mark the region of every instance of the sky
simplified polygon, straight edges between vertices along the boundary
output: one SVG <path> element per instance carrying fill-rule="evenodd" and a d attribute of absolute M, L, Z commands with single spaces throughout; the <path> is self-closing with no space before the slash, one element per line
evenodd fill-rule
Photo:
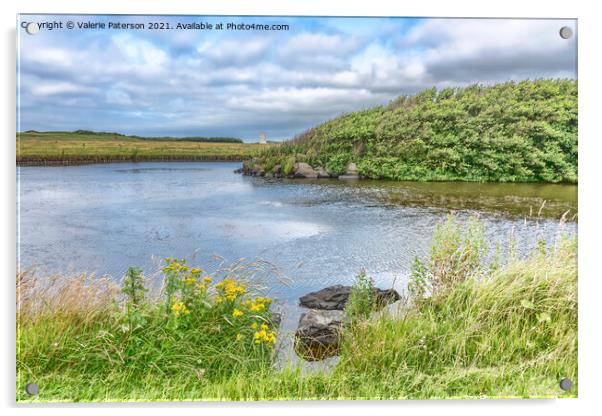
<path fill-rule="evenodd" d="M 238 137 L 250 142 L 257 141 L 260 133 L 265 132 L 270 141 L 291 138 L 309 128 L 343 113 L 385 104 L 399 95 L 412 94 L 434 86 L 438 88 L 542 78 L 576 78 L 577 36 L 567 39 L 559 37 L 559 29 L 566 25 L 576 33 L 576 21 L 562 20 L 277 17 L 41 15 L 20 15 L 18 24 L 17 57 L 18 130 L 60 131 L 82 129 L 148 136 L 209 136 Z M 227 23 L 241 24 L 288 25 L 288 30 L 227 30 Z M 62 22 L 63 28 L 50 29 L 43 26 L 36 35 L 28 35 L 20 22 Z M 213 23 L 212 30 L 179 29 L 177 23 Z M 143 23 L 144 30 L 108 28 L 109 23 Z M 103 22 L 106 29 L 78 29 L 78 22 Z M 150 22 L 168 24 L 171 29 L 149 30 Z M 69 20 L 75 24 L 75 29 L 65 28 Z M 225 25 L 220 31 L 214 27 L 219 22 Z"/>

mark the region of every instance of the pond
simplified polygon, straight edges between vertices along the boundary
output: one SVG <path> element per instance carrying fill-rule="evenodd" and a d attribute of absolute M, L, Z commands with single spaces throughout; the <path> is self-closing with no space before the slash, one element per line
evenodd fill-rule
<path fill-rule="evenodd" d="M 284 311 L 283 330 L 294 329 L 299 312 L 297 301 L 300 295 L 337 283 L 350 284 L 357 273 L 364 268 L 380 288 L 394 287 L 401 291 L 407 282 L 413 257 L 427 254 L 433 228 L 453 209 L 462 220 L 476 214 L 482 217 L 490 246 L 507 241 L 511 233 L 516 237 L 522 252 L 532 247 L 540 236 L 552 243 L 560 232 L 576 233 L 577 187 L 573 185 L 390 182 L 386 181 L 346 181 L 334 179 L 304 180 L 270 179 L 235 175 L 239 163 L 154 163 L 148 162 L 56 167 L 19 167 L 19 218 L 18 260 L 21 270 L 35 267 L 38 275 L 84 271 L 120 279 L 129 266 L 140 266 L 148 276 L 156 275 L 161 259 L 168 256 L 183 257 L 209 271 L 240 260 L 273 269 L 262 275 L 262 283 Z M 565 211 L 568 222 L 559 230 L 559 220 Z"/>

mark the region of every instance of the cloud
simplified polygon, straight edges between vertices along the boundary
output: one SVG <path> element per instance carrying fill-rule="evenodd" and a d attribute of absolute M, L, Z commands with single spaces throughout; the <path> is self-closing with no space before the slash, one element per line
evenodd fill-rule
<path fill-rule="evenodd" d="M 344 18 L 241 18 L 233 21 L 287 23 L 291 30 L 278 32 L 137 31 L 133 32 L 97 31 L 79 32 L 77 36 L 59 31 L 43 32 L 35 36 L 21 36 L 18 65 L 20 73 L 20 117 L 22 129 L 59 130 L 83 128 L 146 135 L 211 135 L 234 136 L 256 141 L 258 131 L 266 131 L 271 138 L 287 138 L 339 114 L 385 103 L 401 94 L 413 93 L 428 87 L 456 86 L 531 78 L 576 76 L 576 37 L 566 41 L 558 35 L 559 28 L 564 25 L 576 28 L 573 21 L 548 20 Z M 169 21 L 194 21 L 196 17 L 165 17 Z M 97 17 L 98 20 L 129 19 L 125 17 Z"/>
<path fill-rule="evenodd" d="M 202 59 L 207 59 L 218 65 L 239 65 L 248 63 L 262 56 L 269 44 L 267 39 L 254 38 L 250 39 L 232 39 L 221 41 L 217 40 L 211 41 L 206 41 L 197 47 L 197 52 Z"/>
<path fill-rule="evenodd" d="M 576 58 L 576 41 L 562 39 L 559 35 L 559 28 L 566 25 L 574 27 L 574 21 L 545 20 L 465 19 L 459 21 L 450 19 L 432 19 L 414 28 L 408 36 L 400 40 L 399 46 L 422 45 L 423 49 L 413 58 L 424 66 L 429 80 L 464 83 L 529 78 L 568 76 L 574 75 Z"/>

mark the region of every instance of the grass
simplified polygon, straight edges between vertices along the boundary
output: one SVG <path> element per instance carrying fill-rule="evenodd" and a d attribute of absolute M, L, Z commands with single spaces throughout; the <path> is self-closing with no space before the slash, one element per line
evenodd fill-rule
<path fill-rule="evenodd" d="M 114 133 L 70 132 L 26 132 L 17 134 L 17 164 L 40 165 L 98 163 L 125 161 L 237 161 L 254 156 L 263 148 L 271 145 L 248 144 L 242 143 L 197 141 L 211 139 L 191 138 L 186 140 L 170 138 L 151 139 L 132 136 L 126 136 Z"/>
<path fill-rule="evenodd" d="M 256 294 L 239 279 L 217 286 L 207 283 L 205 292 L 187 292 L 192 269 L 181 271 L 181 260 L 175 270 L 169 260 L 164 268 L 165 284 L 160 298 L 146 297 L 139 271 L 130 269 L 122 289 L 103 279 L 55 279 L 43 287 L 29 275 L 21 275 L 19 283 L 17 387 L 18 401 L 251 400 L 330 399 L 414 399 L 504 397 L 577 397 L 577 251 L 575 239 L 559 238 L 552 248 L 540 243 L 525 259 L 510 253 L 505 261 L 483 255 L 481 226 L 477 219 L 461 225 L 452 216 L 438 226 L 429 256 L 415 261 L 412 283 L 421 288 L 403 300 L 401 308 L 374 314 L 367 314 L 371 281 L 362 273 L 355 283 L 350 322 L 343 332 L 340 360 L 332 372 L 304 373 L 300 367 L 275 368 L 271 338 L 250 327 L 251 322 L 269 322 L 268 306 L 257 313 L 251 311 Z M 40 395 L 30 399 L 23 393 L 24 384 L 33 380 L 40 385 Z M 572 390 L 564 393 L 557 384 L 566 376 L 575 382 Z M 230 303 L 216 300 L 234 295 Z M 194 279 L 205 282 L 201 271 Z M 244 312 L 236 319 L 234 309 Z"/>

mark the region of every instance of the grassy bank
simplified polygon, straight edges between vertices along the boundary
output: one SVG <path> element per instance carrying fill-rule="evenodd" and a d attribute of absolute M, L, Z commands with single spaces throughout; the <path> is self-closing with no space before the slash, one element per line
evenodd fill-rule
<path fill-rule="evenodd" d="M 126 136 L 114 133 L 97 133 L 82 131 L 84 132 L 30 132 L 18 133 L 16 150 L 17 164 L 26 165 L 45 165 L 68 164 L 100 163 L 124 161 L 239 161 L 256 155 L 261 148 L 259 144 L 246 144 L 230 138 L 207 138 L 193 137 L 184 139 L 168 138 L 142 138 L 134 136 Z"/>
<path fill-rule="evenodd" d="M 340 361 L 332 372 L 303 373 L 299 367 L 273 368 L 276 330 L 269 312 L 270 300 L 261 296 L 243 276 L 215 283 L 210 276 L 179 261 L 168 260 L 164 268 L 164 290 L 158 298 L 147 295 L 138 270 L 130 269 L 121 289 L 102 279 L 58 279 L 43 287 L 32 276 L 22 275 L 19 284 L 17 383 L 18 400 L 213 400 L 453 398 L 577 396 L 577 288 L 576 247 L 574 239 L 560 238 L 552 248 L 541 242 L 527 258 L 518 259 L 510 242 L 505 257 L 489 256 L 481 225 L 476 219 L 460 225 L 452 216 L 437 227 L 429 256 L 414 261 L 409 295 L 400 309 L 375 315 L 365 297 L 371 283 L 362 274 L 353 290 L 352 301 L 348 308 L 349 324 L 343 332 Z M 36 381 L 40 386 L 40 395 L 31 399 L 24 394 L 24 384 Z M 564 376 L 576 382 L 572 390 L 563 394 L 557 385 Z"/>
<path fill-rule="evenodd" d="M 488 86 L 475 85 L 463 88 L 428 89 L 412 96 L 402 96 L 385 105 L 343 115 L 306 131 L 280 146 L 267 149 L 249 163 L 259 170 L 291 175 L 295 162 L 305 162 L 315 168 L 324 167 L 332 176 L 345 173 L 350 162 L 355 163 L 360 174 L 366 177 L 400 180 L 435 181 L 559 182 L 577 183 L 577 82 L 572 80 L 535 80 L 516 83 L 512 82 Z"/>

